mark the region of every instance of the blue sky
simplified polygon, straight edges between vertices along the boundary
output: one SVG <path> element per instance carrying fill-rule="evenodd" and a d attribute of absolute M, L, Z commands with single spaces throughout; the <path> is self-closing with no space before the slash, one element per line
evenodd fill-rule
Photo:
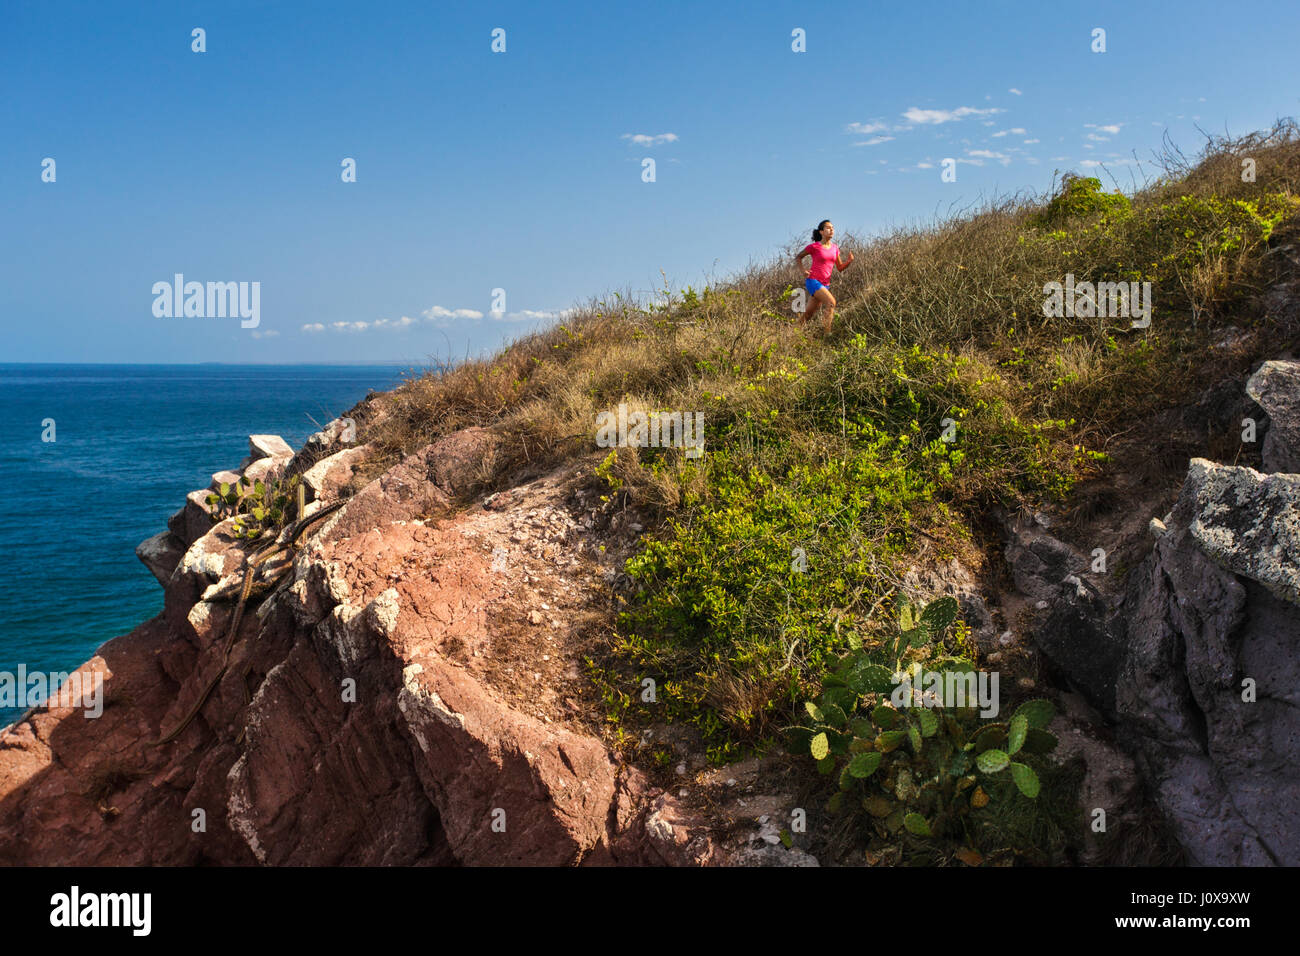
<path fill-rule="evenodd" d="M 1168 134 L 1192 154 L 1203 141 L 1196 128 L 1239 135 L 1300 111 L 1300 3 L 840 3 L 560 3 L 14 3 L 0 9 L 0 304 L 5 331 L 0 361 L 123 362 L 420 362 L 489 350 L 593 295 L 656 290 L 719 279 L 780 252 L 825 216 L 859 237 L 935 216 L 995 194 L 1048 188 L 1055 171 L 1109 169 L 1122 185 Z M 247 330 L 237 318 L 156 318 L 152 286 L 179 273 L 188 280 L 260 282 L 260 325 Z M 957 158 L 957 183 L 941 183 L 939 162 Z M 1091 52 L 1093 28 L 1106 29 L 1106 53 Z M 341 182 L 343 158 L 356 160 L 357 182 Z M 791 51 L 793 29 L 806 30 L 807 53 Z M 193 28 L 206 30 L 206 53 L 191 51 Z M 492 29 L 505 29 L 506 53 L 492 53 Z M 643 158 L 656 160 L 656 182 L 642 182 Z M 492 289 L 505 289 L 505 313 L 493 314 Z M 42 182 L 42 160 L 55 159 L 56 182 Z"/>

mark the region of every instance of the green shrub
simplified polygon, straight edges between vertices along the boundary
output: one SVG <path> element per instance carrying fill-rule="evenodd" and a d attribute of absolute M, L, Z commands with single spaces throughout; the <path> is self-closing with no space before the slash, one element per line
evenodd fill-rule
<path fill-rule="evenodd" d="M 1120 192 L 1108 193 L 1102 191 L 1100 179 L 1090 177 L 1080 177 L 1068 174 L 1063 177 L 1059 191 L 1047 204 L 1043 211 L 1032 219 L 1034 224 L 1046 227 L 1059 226 L 1071 220 L 1081 219 L 1101 213 L 1121 216 L 1131 210 L 1130 200 Z"/>
<path fill-rule="evenodd" d="M 795 466 L 780 480 L 722 450 L 707 457 L 708 500 L 688 499 L 682 516 L 669 519 L 664 537 L 647 541 L 643 551 L 628 561 L 625 569 L 641 587 L 619 619 L 617 652 L 661 683 L 669 715 L 693 721 L 727 753 L 740 741 L 755 741 L 773 713 L 783 717 L 802 694 L 808 674 L 819 676 L 829 655 L 845 646 L 838 632 L 856 625 L 862 604 L 875 599 L 884 587 L 881 573 L 907 543 L 906 522 L 912 508 L 932 494 L 925 482 L 909 471 L 903 458 L 865 453 L 816 465 Z"/>
<path fill-rule="evenodd" d="M 907 657 L 930 658 L 929 671 L 974 673 L 973 663 L 943 646 L 943 633 L 956 619 L 958 608 L 953 598 L 941 598 L 918 610 L 905 603 L 900 607 L 896 639 L 883 646 L 854 648 L 831 668 L 818 699 L 804 703 L 809 722 L 790 731 L 791 747 L 810 754 L 822 774 L 836 776 L 839 790 L 830 800 L 829 809 L 841 813 L 855 803 L 872 819 L 881 834 L 898 835 L 904 830 L 916 837 L 961 837 L 965 818 L 989 804 L 990 779 L 1006 774 L 1023 797 L 1037 798 L 1042 784 L 1027 754 L 1044 755 L 1056 747 L 1056 739 L 1045 729 L 1055 711 L 1049 700 L 1024 702 L 1005 723 L 980 721 L 974 709 L 940 697 L 922 700 L 920 688 L 911 688 L 913 699 L 896 708 L 890 700 L 908 672 Z M 914 659 L 909 672 L 919 677 L 921 663 Z"/>
<path fill-rule="evenodd" d="M 889 459 L 914 474 L 927 491 L 924 496 L 963 511 L 977 511 L 993 499 L 1009 505 L 1018 496 L 1048 495 L 1059 499 L 1069 492 L 1084 465 L 1094 456 L 1069 438 L 1074 422 L 1042 416 L 1025 422 L 1007 400 L 1007 383 L 997 369 L 945 349 L 927 351 L 916 345 L 904 348 L 879 347 L 860 334 L 846 343 L 805 401 L 805 407 L 822 433 L 839 433 L 865 453 Z"/>
<path fill-rule="evenodd" d="M 297 473 L 288 477 L 272 473 L 265 479 L 250 481 L 242 477 L 234 486 L 223 482 L 215 493 L 209 494 L 206 500 L 214 522 L 235 516 L 232 530 L 235 537 L 254 540 L 269 532 L 277 532 L 288 523 L 289 515 L 301 511 L 305 489 Z"/>
<path fill-rule="evenodd" d="M 792 413 L 809 440 L 837 451 L 821 462 L 800 461 L 781 434 L 792 425 L 761 416 L 727 419 L 700 465 L 702 492 L 687 492 L 664 526 L 624 568 L 639 587 L 618 618 L 613 649 L 632 684 L 650 676 L 664 691 L 659 703 L 668 718 L 690 721 L 702 730 L 718 757 L 764 742 L 776 719 L 787 715 L 845 646 L 843 635 L 880 626 L 871 613 L 892 590 L 900 557 L 910 553 L 917 531 L 962 537 L 965 514 L 976 515 L 991 499 L 1010 503 L 1018 496 L 1064 496 L 1091 454 L 1068 442 L 1069 421 L 1023 421 L 1008 407 L 997 372 L 947 352 L 880 349 L 857 336 L 810 382 Z M 613 493 L 624 489 L 617 454 L 611 453 L 596 469 Z M 744 449 L 765 448 L 762 460 Z M 659 476 L 657 459 L 644 472 Z"/>
<path fill-rule="evenodd" d="M 1286 193 L 1265 193 L 1252 200 L 1184 195 L 1162 202 L 1148 202 L 1106 210 L 1084 223 L 1044 216 L 1037 224 L 1057 226 L 1049 230 L 1028 230 L 1019 241 L 1040 247 L 1050 255 L 1061 275 L 1072 272 L 1078 281 L 1150 281 L 1163 326 L 1170 316 L 1190 313 L 1193 317 L 1225 303 L 1250 286 L 1250 265 L 1256 260 L 1277 226 L 1300 210 L 1300 200 Z"/>

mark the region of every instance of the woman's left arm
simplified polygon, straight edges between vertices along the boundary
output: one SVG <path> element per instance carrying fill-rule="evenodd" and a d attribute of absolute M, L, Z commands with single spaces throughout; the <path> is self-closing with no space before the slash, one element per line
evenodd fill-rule
<path fill-rule="evenodd" d="M 854 260 L 853 252 L 847 253 L 847 259 L 842 253 L 837 256 L 837 266 L 840 272 L 842 272 L 850 266 Z"/>

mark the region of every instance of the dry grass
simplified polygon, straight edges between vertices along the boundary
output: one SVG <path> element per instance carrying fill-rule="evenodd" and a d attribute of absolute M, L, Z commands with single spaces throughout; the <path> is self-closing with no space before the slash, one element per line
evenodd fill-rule
<path fill-rule="evenodd" d="M 441 365 L 383 397 L 388 413 L 374 428 L 360 422 L 362 437 L 379 445 L 376 468 L 455 430 L 475 425 L 493 428 L 506 439 L 495 468 L 498 482 L 592 450 L 595 415 L 624 401 L 635 407 L 707 412 L 712 443 L 721 425 L 730 448 L 761 455 L 760 431 L 743 423 L 780 408 L 790 453 L 822 460 L 841 452 L 834 434 L 811 434 L 796 412 L 802 395 L 836 387 L 836 351 L 851 337 L 861 335 L 882 351 L 919 345 L 924 350 L 950 349 L 969 357 L 985 377 L 1002 377 L 1001 395 L 1025 420 L 1075 419 L 1075 438 L 1100 444 L 1131 424 L 1139 399 L 1142 412 L 1180 400 L 1200 379 L 1206 318 L 1232 304 L 1223 287 L 1227 275 L 1249 285 L 1259 250 L 1242 251 L 1239 261 L 1207 262 L 1202 274 L 1186 275 L 1183 292 L 1161 303 L 1161 330 L 1143 334 L 1114 319 L 1044 319 L 1042 286 L 1061 277 L 1067 266 L 1051 245 L 1024 241 L 1027 225 L 1048 197 L 1011 197 L 930 226 L 905 227 L 866 242 L 847 235 L 842 244 L 858 257 L 852 269 L 836 278 L 837 328 L 829 341 L 812 341 L 794 323 L 789 294 L 802 277 L 789 258 L 758 266 L 700 295 L 647 304 L 621 294 L 583 304 L 559 324 L 524 336 L 491 358 Z M 1248 197 L 1265 190 L 1294 192 L 1300 182 L 1300 133 L 1290 120 L 1269 131 L 1234 140 L 1211 138 L 1197 163 L 1166 145 L 1161 174 L 1131 196 L 1136 211 L 1181 195 Z M 636 456 L 627 456 L 620 475 L 649 502 L 669 509 L 681 503 L 683 475 L 642 474 Z M 1241 183 L 1240 159 L 1256 158 L 1256 183 Z M 1104 237 L 1078 255 L 1105 258 Z M 1139 340 L 1156 346 L 1155 352 L 1134 348 Z"/>

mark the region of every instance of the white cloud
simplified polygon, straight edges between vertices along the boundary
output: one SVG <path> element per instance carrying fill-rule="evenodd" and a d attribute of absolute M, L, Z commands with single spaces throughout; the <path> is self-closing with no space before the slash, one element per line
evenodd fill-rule
<path fill-rule="evenodd" d="M 866 135 L 884 131 L 888 129 L 888 124 L 877 121 L 873 121 L 868 123 L 851 123 L 847 125 L 846 131 L 853 134 Z"/>
<path fill-rule="evenodd" d="M 1100 132 L 1112 135 L 1118 134 L 1123 124 L 1109 124 L 1105 125 L 1091 124 L 1084 124 L 1085 128 L 1098 130 Z"/>
<path fill-rule="evenodd" d="M 562 319 L 572 314 L 573 310 L 522 310 L 511 312 L 490 311 L 486 313 L 468 309 L 450 310 L 440 306 L 434 306 L 421 314 L 440 327 L 445 327 L 456 319 L 480 320 L 484 318 L 499 322 L 529 322 Z"/>
<path fill-rule="evenodd" d="M 450 309 L 440 306 L 434 306 L 420 313 L 420 318 L 403 315 L 397 318 L 382 318 L 372 321 L 338 321 L 326 325 L 318 322 L 301 325 L 301 331 L 314 334 L 330 330 L 337 332 L 355 333 L 379 330 L 407 329 L 423 322 L 427 322 L 444 327 L 453 320 L 477 320 L 483 318 L 484 313 L 470 309 Z"/>
<path fill-rule="evenodd" d="M 1015 88 L 1011 88 L 1007 91 L 1014 95 L 1019 96 L 1023 95 L 1021 90 Z"/>
<path fill-rule="evenodd" d="M 1023 140 L 1023 144 L 1027 145 L 1032 144 L 1036 144 L 1040 142 L 1040 140 L 1035 138 Z"/>
<path fill-rule="evenodd" d="M 892 136 L 878 136 L 862 142 L 851 144 L 855 146 L 873 146 L 882 144 L 886 142 L 892 141 L 896 138 Z"/>
<path fill-rule="evenodd" d="M 934 168 L 934 164 L 927 162 L 920 162 L 916 164 L 916 168 L 921 169 L 929 169 Z"/>
<path fill-rule="evenodd" d="M 999 152 L 981 149 L 975 150 L 968 150 L 966 155 L 983 159 L 990 159 L 998 161 L 1004 166 L 1009 164 L 1011 160 L 1010 156 Z"/>
<path fill-rule="evenodd" d="M 398 319 L 391 320 L 387 319 L 379 319 L 372 324 L 372 328 L 405 328 L 414 324 L 417 320 L 407 316 L 403 316 Z"/>
<path fill-rule="evenodd" d="M 261 330 L 252 332 L 252 338 L 257 339 L 275 337 L 281 334 L 276 330 L 259 331 Z"/>
<path fill-rule="evenodd" d="M 1094 133 L 1090 133 L 1086 135 L 1087 139 L 1097 142 L 1109 142 L 1110 137 L 1098 135 Z"/>
<path fill-rule="evenodd" d="M 634 145 L 646 147 L 656 146 L 677 141 L 679 137 L 674 133 L 652 134 L 630 134 L 624 133 L 621 138 L 628 140 Z"/>
<path fill-rule="evenodd" d="M 939 124 L 959 120 L 968 116 L 984 116 L 1004 112 L 1001 108 L 981 109 L 963 106 L 952 110 L 929 110 L 911 107 L 901 115 L 910 122 L 917 124 Z"/>
<path fill-rule="evenodd" d="M 450 310 L 440 306 L 436 305 L 420 313 L 427 319 L 433 320 L 442 319 L 458 319 L 462 318 L 477 319 L 483 318 L 483 313 L 477 310 L 465 309 Z"/>

